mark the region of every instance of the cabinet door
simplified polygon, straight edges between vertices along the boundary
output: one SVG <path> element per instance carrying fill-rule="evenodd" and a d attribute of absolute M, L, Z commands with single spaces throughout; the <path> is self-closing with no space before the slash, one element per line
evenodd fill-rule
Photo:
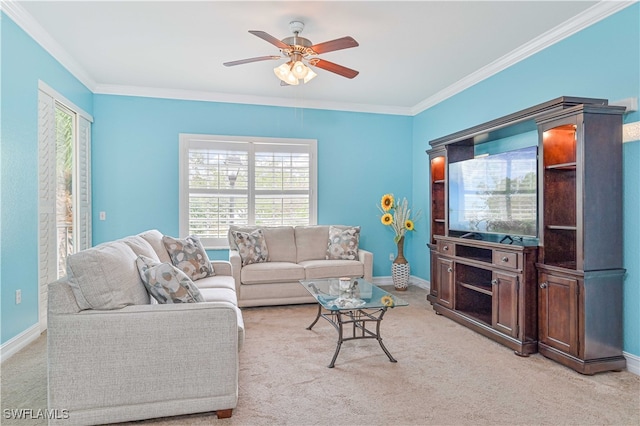
<path fill-rule="evenodd" d="M 430 267 L 431 271 L 430 276 L 431 281 L 430 282 L 430 295 L 436 298 L 438 297 L 439 289 L 439 283 L 437 265 L 438 265 L 437 261 L 438 257 L 434 249 L 430 249 Z"/>
<path fill-rule="evenodd" d="M 454 304 L 453 281 L 454 274 L 453 273 L 453 261 L 449 259 L 439 257 L 437 260 L 438 295 L 438 303 L 448 308 L 453 309 Z"/>
<path fill-rule="evenodd" d="M 578 279 L 560 277 L 541 272 L 539 279 L 539 291 L 538 295 L 539 301 L 539 342 L 574 356 L 578 355 Z"/>
<path fill-rule="evenodd" d="M 518 337 L 519 333 L 518 326 L 518 299 L 519 279 L 518 275 L 501 272 L 494 272 L 492 278 L 492 325 L 495 329 L 512 337 Z"/>

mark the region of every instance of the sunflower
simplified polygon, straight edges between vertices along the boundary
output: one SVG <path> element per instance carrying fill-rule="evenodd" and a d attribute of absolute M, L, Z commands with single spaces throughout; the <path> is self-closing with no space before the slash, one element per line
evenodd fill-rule
<path fill-rule="evenodd" d="M 389 307 L 393 307 L 394 305 L 394 301 L 392 296 L 390 295 L 386 295 L 381 298 L 381 302 L 384 306 Z"/>
<path fill-rule="evenodd" d="M 405 226 L 406 230 L 411 231 L 414 229 L 414 222 L 412 220 L 408 219 L 405 222 Z"/>
<path fill-rule="evenodd" d="M 386 214 L 382 215 L 381 220 L 382 224 L 387 225 L 391 225 L 393 222 L 393 217 L 391 213 L 384 213 Z"/>
<path fill-rule="evenodd" d="M 382 206 L 383 211 L 387 212 L 393 208 L 394 202 L 394 198 L 392 194 L 384 194 L 381 200 L 381 208 Z"/>

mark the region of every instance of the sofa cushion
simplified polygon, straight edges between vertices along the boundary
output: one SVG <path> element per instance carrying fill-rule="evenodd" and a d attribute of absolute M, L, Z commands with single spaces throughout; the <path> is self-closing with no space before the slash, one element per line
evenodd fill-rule
<path fill-rule="evenodd" d="M 73 254 L 67 258 L 67 276 L 78 305 L 82 309 L 93 309 L 102 310 L 119 309 L 128 305 L 149 304 L 150 298 L 140 278 L 136 265 L 136 255 L 123 241 L 113 241 Z"/>
<path fill-rule="evenodd" d="M 200 290 L 202 296 L 206 302 L 227 302 L 237 306 L 237 296 L 234 290 L 229 289 L 225 288 L 205 288 Z"/>
<path fill-rule="evenodd" d="M 224 288 L 236 291 L 235 290 L 235 282 L 233 276 L 227 275 L 215 275 L 217 276 L 208 277 L 201 279 L 197 281 L 197 287 L 200 289 L 201 293 L 203 289 L 210 288 Z"/>
<path fill-rule="evenodd" d="M 305 274 L 304 267 L 295 263 L 285 262 L 269 262 L 265 263 L 255 263 L 241 268 L 241 281 L 243 285 L 248 284 L 276 283 L 281 282 L 294 282 L 305 278 Z"/>
<path fill-rule="evenodd" d="M 190 235 L 183 239 L 179 239 L 164 235 L 162 240 L 167 251 L 171 259 L 171 263 L 187 274 L 188 277 L 194 281 L 209 276 L 214 275 L 213 267 L 203 246 L 198 237 L 194 235 Z"/>
<path fill-rule="evenodd" d="M 167 262 L 171 262 L 171 259 L 166 249 L 162 240 L 163 234 L 158 231 L 159 230 L 149 230 L 137 235 L 145 239 L 149 243 L 156 253 L 160 261 L 164 263 Z"/>
<path fill-rule="evenodd" d="M 246 233 L 250 233 L 258 229 L 262 230 L 269 252 L 269 257 L 268 261 L 285 262 L 296 262 L 296 245 L 294 228 L 290 226 L 262 227 L 256 226 L 243 226 L 231 225 L 229 231 L 229 245 L 231 250 L 238 250 L 238 246 L 232 232 L 237 231 Z"/>
<path fill-rule="evenodd" d="M 232 231 L 232 234 L 236 243 L 242 262 L 242 266 L 258 263 L 267 262 L 269 258 L 269 251 L 262 229 L 257 229 L 249 233 L 238 231 Z"/>
<path fill-rule="evenodd" d="M 360 226 L 352 227 L 330 226 L 328 245 L 325 259 L 336 260 L 358 260 L 358 250 L 360 230 Z"/>
<path fill-rule="evenodd" d="M 269 261 L 278 262 L 296 262 L 296 245 L 294 228 L 291 226 L 282 226 L 278 227 L 269 227 L 261 228 L 263 232 L 267 246 L 269 250 Z"/>
<path fill-rule="evenodd" d="M 362 262 L 351 260 L 310 260 L 299 263 L 305 270 L 305 279 L 333 278 L 338 277 L 362 277 L 364 273 L 364 265 Z"/>
<path fill-rule="evenodd" d="M 295 233 L 297 253 L 297 263 L 298 263 L 308 260 L 316 260 L 325 259 L 327 249 L 329 230 L 329 225 L 311 225 L 309 226 L 297 226 L 295 229 Z"/>
<path fill-rule="evenodd" d="M 151 258 L 144 256 L 138 256 L 136 263 L 140 276 L 148 291 L 160 304 L 173 303 L 186 303 L 205 302 L 198 288 L 188 276 L 181 270 L 170 263 L 161 263 Z"/>
<path fill-rule="evenodd" d="M 157 253 L 147 240 L 138 235 L 127 237 L 119 241 L 123 242 L 138 256 L 145 256 L 159 262 L 160 260 Z"/>

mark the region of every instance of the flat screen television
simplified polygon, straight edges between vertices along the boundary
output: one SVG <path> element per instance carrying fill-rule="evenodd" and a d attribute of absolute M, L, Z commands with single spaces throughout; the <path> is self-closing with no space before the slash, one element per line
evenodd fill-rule
<path fill-rule="evenodd" d="M 449 230 L 455 231 L 484 234 L 501 234 L 506 236 L 527 237 L 537 238 L 537 146 L 533 146 L 448 164 L 449 190 L 448 194 L 449 208 Z"/>

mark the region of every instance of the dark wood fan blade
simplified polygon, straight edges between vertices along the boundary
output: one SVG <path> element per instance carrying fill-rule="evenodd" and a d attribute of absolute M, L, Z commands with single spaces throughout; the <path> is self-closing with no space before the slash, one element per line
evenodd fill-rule
<path fill-rule="evenodd" d="M 238 65 L 254 62 L 269 60 L 272 60 L 281 59 L 281 56 L 271 55 L 267 56 L 264 56 L 251 58 L 240 60 L 232 61 L 223 63 L 223 65 L 228 67 Z"/>
<path fill-rule="evenodd" d="M 345 77 L 351 79 L 355 77 L 359 74 L 359 71 L 354 70 L 325 60 L 319 59 L 313 59 L 310 64 L 326 70 L 337 74 Z"/>
<path fill-rule="evenodd" d="M 289 49 L 289 46 L 278 39 L 263 31 L 255 30 L 249 30 L 250 33 L 272 44 L 281 49 Z"/>
<path fill-rule="evenodd" d="M 358 42 L 350 36 L 346 36 L 341 38 L 321 43 L 311 46 L 311 49 L 318 54 L 322 54 L 328 52 L 344 49 L 355 47 L 359 46 Z"/>

